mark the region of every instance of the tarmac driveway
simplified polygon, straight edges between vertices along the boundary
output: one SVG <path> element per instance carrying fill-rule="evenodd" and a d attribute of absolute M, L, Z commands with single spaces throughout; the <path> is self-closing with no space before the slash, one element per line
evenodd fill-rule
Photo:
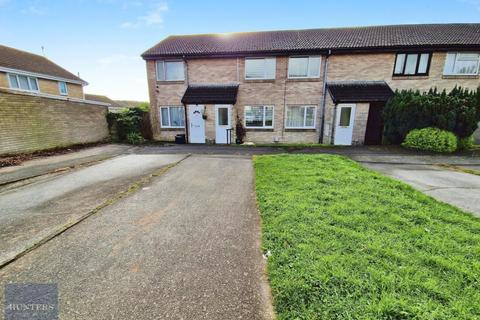
<path fill-rule="evenodd" d="M 6 283 L 58 283 L 60 319 L 270 319 L 272 315 L 268 286 L 264 274 L 264 263 L 260 249 L 260 223 L 255 204 L 252 163 L 249 158 L 223 156 L 190 156 L 136 192 L 103 209 L 39 247 L 0 269 L 0 289 Z"/>

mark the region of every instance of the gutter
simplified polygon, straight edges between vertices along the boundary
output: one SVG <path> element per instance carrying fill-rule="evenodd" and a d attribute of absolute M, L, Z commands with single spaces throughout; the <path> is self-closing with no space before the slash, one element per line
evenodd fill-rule
<path fill-rule="evenodd" d="M 320 131 L 319 142 L 320 144 L 323 143 L 324 136 L 325 120 L 326 101 L 327 87 L 327 83 L 328 63 L 328 59 L 331 54 L 331 50 L 328 50 L 328 52 L 325 59 L 325 64 L 323 78 L 323 93 L 321 105 L 322 111 L 321 132 Z"/>

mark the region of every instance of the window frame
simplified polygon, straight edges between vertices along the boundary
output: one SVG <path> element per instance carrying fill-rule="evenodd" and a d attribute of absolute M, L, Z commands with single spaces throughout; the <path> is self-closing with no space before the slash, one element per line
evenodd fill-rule
<path fill-rule="evenodd" d="M 244 116 L 243 123 L 245 128 L 248 129 L 274 129 L 275 121 L 275 110 L 274 105 L 249 105 L 244 107 Z M 246 116 L 247 108 L 252 108 L 255 107 L 263 107 L 263 126 L 254 126 L 256 127 L 251 126 L 247 126 L 246 119 L 247 121 Z M 271 126 L 267 126 L 265 125 L 266 119 L 265 115 L 266 113 L 266 108 L 268 108 L 271 107 L 272 109 L 272 124 Z"/>
<path fill-rule="evenodd" d="M 453 62 L 452 69 L 452 70 L 447 73 L 446 74 L 444 69 L 443 75 L 450 76 L 479 76 L 480 74 L 480 52 L 465 52 L 461 51 L 455 52 L 456 51 L 452 52 L 448 52 L 445 59 L 445 64 L 447 63 L 448 55 L 449 54 L 455 54 L 455 58 Z M 475 73 L 455 73 L 455 66 L 458 60 L 460 54 L 461 55 L 463 54 L 477 54 L 478 58 L 477 59 L 477 69 Z M 445 70 L 445 65 L 444 68 Z"/>
<path fill-rule="evenodd" d="M 185 108 L 182 106 L 177 106 L 173 105 L 171 106 L 160 106 L 158 110 L 159 110 L 160 127 L 163 128 L 168 128 L 181 129 L 185 128 L 185 110 L 183 110 L 184 124 L 183 126 L 172 126 L 171 123 L 171 114 L 170 109 L 173 108 Z M 163 125 L 163 121 L 162 110 L 163 109 L 165 108 L 168 109 L 168 121 L 169 125 L 167 126 Z"/>
<path fill-rule="evenodd" d="M 306 129 L 316 129 L 317 108 L 317 105 L 300 105 L 296 104 L 298 105 L 288 105 L 286 106 L 285 115 L 285 129 L 301 129 L 299 130 Z M 304 108 L 303 117 L 303 126 L 301 127 L 289 127 L 288 124 L 288 109 L 292 107 L 302 107 Z M 306 126 L 306 122 L 307 108 L 312 108 L 314 109 L 313 116 L 313 125 L 311 126 Z"/>
<path fill-rule="evenodd" d="M 392 77 L 408 77 L 425 76 L 429 76 L 430 66 L 431 66 L 432 52 L 397 52 L 395 56 L 395 60 L 393 70 Z M 407 64 L 408 55 L 417 55 L 417 59 L 415 69 L 415 73 L 413 74 L 405 74 L 405 71 Z M 418 70 L 420 65 L 421 57 L 422 54 L 428 54 L 427 66 L 426 71 L 425 73 L 419 73 Z M 402 54 L 406 55 L 405 56 L 404 62 L 403 64 L 402 73 L 395 73 L 396 68 L 397 66 L 398 56 Z"/>
<path fill-rule="evenodd" d="M 15 90 L 26 92 L 32 92 L 39 93 L 40 89 L 37 77 L 33 77 L 17 73 L 7 73 L 7 77 L 10 89 Z M 20 88 L 20 83 L 19 79 L 20 75 L 22 77 L 26 77 L 29 89 L 24 89 Z M 15 76 L 17 81 L 18 87 L 18 88 L 13 87 L 11 81 L 10 76 Z M 35 90 L 31 88 L 31 80 L 34 80 L 36 84 L 37 89 Z"/>
<path fill-rule="evenodd" d="M 66 82 L 64 81 L 58 81 L 58 86 L 60 95 L 64 96 L 68 96 L 68 86 Z M 61 83 L 65 84 L 65 92 L 62 92 L 61 84 L 63 84 Z"/>
<path fill-rule="evenodd" d="M 321 55 L 313 55 L 309 56 L 290 56 L 288 57 L 287 78 L 290 79 L 319 79 L 321 75 L 321 65 L 322 59 Z M 290 76 L 290 59 L 292 58 L 308 58 L 307 65 L 307 76 Z M 310 60 L 312 58 L 319 58 L 319 63 L 318 76 L 310 76 L 308 75 Z"/>
<path fill-rule="evenodd" d="M 265 57 L 245 57 L 244 60 L 244 78 L 246 81 L 253 80 L 275 80 L 276 78 L 276 57 L 267 56 Z M 264 69 L 264 77 L 256 78 L 247 78 L 247 60 L 263 60 L 265 65 L 267 59 L 272 59 L 274 62 L 274 69 L 273 76 L 272 78 L 268 78 L 266 77 L 267 71 L 266 73 L 267 69 L 265 67 Z"/>
<path fill-rule="evenodd" d="M 155 63 L 155 67 L 156 81 L 163 82 L 184 82 L 186 77 L 185 76 L 185 64 L 184 60 L 178 59 L 173 59 L 169 60 L 156 60 Z M 173 79 L 171 80 L 167 79 L 167 72 L 166 63 L 168 63 L 169 62 L 181 62 L 182 64 L 182 75 L 183 75 L 182 79 Z M 159 78 L 158 67 L 159 62 L 163 64 L 163 79 Z"/>

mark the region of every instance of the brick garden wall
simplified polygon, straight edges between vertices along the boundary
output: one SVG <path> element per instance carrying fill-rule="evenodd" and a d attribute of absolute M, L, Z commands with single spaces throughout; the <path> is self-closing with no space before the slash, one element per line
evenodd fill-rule
<path fill-rule="evenodd" d="M 84 143 L 97 142 L 105 139 L 109 136 L 106 118 L 107 107 L 79 102 L 69 101 L 62 99 L 56 99 L 26 94 L 15 93 L 9 90 L 0 89 L 0 154 L 20 153 Z"/>

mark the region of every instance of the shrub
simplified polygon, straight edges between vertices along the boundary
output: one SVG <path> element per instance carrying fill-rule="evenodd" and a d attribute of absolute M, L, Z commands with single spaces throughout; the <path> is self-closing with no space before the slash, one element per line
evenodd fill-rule
<path fill-rule="evenodd" d="M 126 108 L 121 110 L 120 112 L 116 113 L 109 112 L 107 115 L 107 120 L 111 129 L 116 127 L 116 133 L 120 141 L 126 141 L 132 143 L 131 141 L 139 142 L 138 135 L 144 142 L 144 138 L 141 132 L 145 132 L 145 122 L 144 120 L 148 112 L 148 109 L 145 109 L 145 105 L 140 107 Z"/>
<path fill-rule="evenodd" d="M 126 139 L 128 143 L 133 144 L 139 144 L 145 141 L 145 140 L 141 134 L 137 132 L 129 132 L 127 135 Z"/>
<path fill-rule="evenodd" d="M 402 146 L 413 149 L 446 153 L 453 152 L 457 150 L 457 137 L 451 132 L 437 128 L 433 127 L 426 128 L 420 129 L 415 129 L 409 132 L 406 137 L 404 143 L 403 141 Z"/>
<path fill-rule="evenodd" d="M 243 141 L 246 135 L 246 130 L 243 125 L 242 121 L 238 115 L 237 113 L 236 120 L 236 125 L 235 132 L 237 143 L 243 143 Z"/>
<path fill-rule="evenodd" d="M 425 93 L 409 90 L 397 91 L 391 99 L 386 104 L 383 115 L 385 125 L 384 132 L 385 139 L 388 143 L 399 144 L 404 140 L 407 133 L 414 129 L 419 129 L 429 127 L 435 127 L 455 133 L 458 137 L 463 138 L 471 136 L 478 126 L 480 119 L 480 88 L 475 91 L 471 91 L 457 87 L 447 94 L 445 90 L 440 93 L 435 89 Z"/>
<path fill-rule="evenodd" d="M 469 136 L 469 137 L 462 138 L 458 138 L 457 145 L 458 150 L 467 150 L 472 148 L 474 144 L 474 140 L 473 136 Z"/>

